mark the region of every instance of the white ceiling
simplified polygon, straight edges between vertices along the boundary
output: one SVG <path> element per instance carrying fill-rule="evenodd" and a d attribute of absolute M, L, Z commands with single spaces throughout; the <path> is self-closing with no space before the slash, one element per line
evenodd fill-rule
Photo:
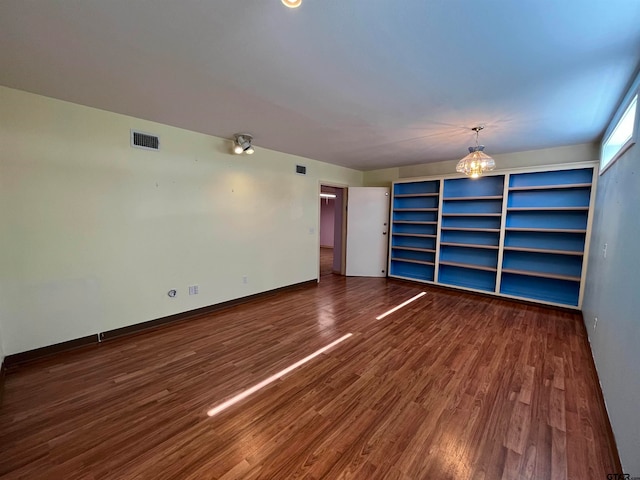
<path fill-rule="evenodd" d="M 414 164 L 462 157 L 473 140 L 472 126 L 486 124 L 480 138 L 491 154 L 598 141 L 640 62 L 640 0 L 305 0 L 299 9 L 288 9 L 277 0 L 3 0 L 0 4 L 0 84 L 61 99 L 222 137 L 243 131 L 253 133 L 255 145 L 360 169 Z"/>

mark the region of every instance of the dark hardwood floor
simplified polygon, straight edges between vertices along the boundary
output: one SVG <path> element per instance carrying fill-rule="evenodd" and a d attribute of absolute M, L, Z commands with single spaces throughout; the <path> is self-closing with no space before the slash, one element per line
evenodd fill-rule
<path fill-rule="evenodd" d="M 559 479 L 600 480 L 618 469 L 580 315 L 567 312 L 396 281 L 326 275 L 317 287 L 281 293 L 202 317 L 39 361 L 8 373 L 0 416 L 0 478 L 5 479 L 317 479 Z M 206 414 L 210 408 L 348 333 L 354 333 L 349 339 L 213 418 Z M 425 289 L 428 294 L 380 321 L 374 318 Z"/>
<path fill-rule="evenodd" d="M 320 276 L 329 275 L 333 273 L 334 248 L 322 247 L 320 249 Z"/>

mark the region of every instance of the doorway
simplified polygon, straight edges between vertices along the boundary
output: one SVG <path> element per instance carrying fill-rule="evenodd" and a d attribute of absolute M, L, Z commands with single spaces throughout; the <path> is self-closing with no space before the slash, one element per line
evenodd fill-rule
<path fill-rule="evenodd" d="M 340 274 L 344 275 L 345 257 L 345 240 L 344 235 L 346 228 L 345 224 L 346 220 L 346 187 L 321 184 L 320 189 L 320 220 L 319 237 L 320 235 L 319 269 L 320 277 L 335 274 Z"/>

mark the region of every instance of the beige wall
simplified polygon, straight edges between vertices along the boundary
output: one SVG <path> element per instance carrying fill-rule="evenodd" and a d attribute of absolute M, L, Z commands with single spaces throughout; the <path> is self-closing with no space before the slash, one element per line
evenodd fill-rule
<path fill-rule="evenodd" d="M 316 278 L 318 274 L 319 181 L 356 186 L 362 185 L 362 172 L 260 148 L 258 139 L 254 156 L 231 156 L 228 140 L 0 87 L 0 204 L 0 221 L 3 231 L 0 241 L 0 316 L 5 354 L 12 354 L 209 305 Z M 130 128 L 160 135 L 161 151 L 153 152 L 130 148 Z M 307 166 L 307 176 L 294 174 L 296 162 Z M 200 295 L 188 296 L 188 285 L 199 284 Z M 176 299 L 166 296 L 169 289 L 179 290 Z"/>
<path fill-rule="evenodd" d="M 599 146 L 595 144 L 580 144 L 576 145 L 504 154 L 492 155 L 496 162 L 496 170 L 506 170 L 514 168 L 560 164 L 599 160 Z M 365 186 L 389 186 L 395 180 L 403 178 L 419 177 L 437 175 L 446 175 L 455 174 L 458 160 L 447 161 L 368 171 L 364 175 Z"/>
<path fill-rule="evenodd" d="M 396 167 L 394 168 L 390 168 L 367 171 L 364 172 L 364 182 L 365 186 L 374 187 L 390 187 L 392 182 L 400 178 L 400 168 Z"/>

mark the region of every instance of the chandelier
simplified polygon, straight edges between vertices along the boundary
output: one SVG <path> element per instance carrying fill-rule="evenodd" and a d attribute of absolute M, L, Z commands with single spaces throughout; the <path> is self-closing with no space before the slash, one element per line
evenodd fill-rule
<path fill-rule="evenodd" d="M 486 171 L 492 171 L 495 167 L 495 162 L 493 158 L 484 153 L 484 145 L 478 145 L 478 137 L 479 131 L 483 130 L 485 126 L 478 126 L 470 129 L 476 133 L 476 143 L 475 147 L 469 147 L 469 154 L 460 160 L 457 165 L 456 170 L 457 172 L 462 173 L 473 178 L 478 178 Z"/>

